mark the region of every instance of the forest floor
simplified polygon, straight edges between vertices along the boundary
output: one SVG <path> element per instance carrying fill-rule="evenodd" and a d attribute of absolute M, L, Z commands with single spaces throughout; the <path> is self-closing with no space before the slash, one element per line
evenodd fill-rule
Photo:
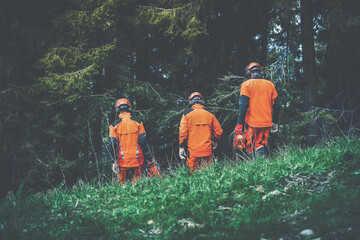
<path fill-rule="evenodd" d="M 360 139 L 338 139 L 311 148 L 289 147 L 278 151 L 272 158 L 258 158 L 246 161 L 233 161 L 217 159 L 211 166 L 190 176 L 184 166 L 163 173 L 163 178 L 143 179 L 133 184 L 104 183 L 100 184 L 95 180 L 91 183 L 85 183 L 80 180 L 72 188 L 62 187 L 24 197 L 20 189 L 17 193 L 9 193 L 0 203 L 0 239 L 152 239 L 328 239 L 359 239 L 360 233 Z"/>

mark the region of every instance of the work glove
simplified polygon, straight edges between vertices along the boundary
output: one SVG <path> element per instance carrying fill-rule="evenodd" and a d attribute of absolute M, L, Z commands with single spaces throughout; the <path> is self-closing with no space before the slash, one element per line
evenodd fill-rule
<path fill-rule="evenodd" d="M 113 163 L 112 166 L 112 171 L 117 174 L 119 173 L 119 165 L 118 167 L 117 163 Z"/>
<path fill-rule="evenodd" d="M 241 124 L 237 124 L 234 130 L 234 132 L 236 135 L 241 134 L 242 134 L 243 125 Z"/>
<path fill-rule="evenodd" d="M 278 124 L 276 123 L 272 123 L 271 130 L 270 128 L 270 133 L 273 133 L 278 132 Z"/>
<path fill-rule="evenodd" d="M 214 151 L 217 147 L 217 142 L 213 141 L 212 142 L 212 148 Z"/>
<path fill-rule="evenodd" d="M 185 160 L 187 155 L 186 156 L 185 148 L 183 147 L 179 147 L 179 157 L 183 160 Z"/>

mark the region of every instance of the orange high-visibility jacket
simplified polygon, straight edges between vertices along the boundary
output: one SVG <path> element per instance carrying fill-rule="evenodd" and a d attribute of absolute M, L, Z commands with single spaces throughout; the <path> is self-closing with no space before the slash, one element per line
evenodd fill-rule
<path fill-rule="evenodd" d="M 276 99 L 278 95 L 276 90 L 274 84 L 268 80 L 264 79 L 258 79 L 256 78 L 245 81 L 241 86 L 240 96 L 244 95 L 249 98 L 249 104 L 246 115 L 245 121 L 249 126 L 257 128 L 260 127 L 272 127 L 272 116 L 273 111 L 272 107 L 274 104 L 274 99 Z"/>
<path fill-rule="evenodd" d="M 221 137 L 223 131 L 218 121 L 214 115 L 208 111 L 203 108 L 205 107 L 199 104 L 194 104 L 192 108 L 183 115 L 180 123 L 179 132 L 179 146 L 184 147 L 187 143 L 188 150 L 192 156 L 201 157 L 208 156 L 212 154 L 212 135 L 214 136 L 213 140 L 216 141 Z"/>
<path fill-rule="evenodd" d="M 145 130 L 142 122 L 135 118 L 131 117 L 131 113 L 127 112 L 119 114 L 119 119 L 112 124 L 109 128 L 109 138 L 116 138 L 118 144 L 117 145 L 118 165 L 121 167 L 137 167 L 144 164 L 144 158 L 142 150 L 138 142 L 139 134 L 145 134 Z"/>

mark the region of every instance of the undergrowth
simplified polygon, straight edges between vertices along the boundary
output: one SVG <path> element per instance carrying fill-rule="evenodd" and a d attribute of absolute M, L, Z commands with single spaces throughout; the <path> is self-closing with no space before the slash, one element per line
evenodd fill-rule
<path fill-rule="evenodd" d="M 95 182 L 85 183 L 80 180 L 73 188 L 62 187 L 24 197 L 20 190 L 14 194 L 10 193 L 0 204 L 0 235 L 2 239 L 145 239 L 153 238 L 160 239 L 275 239 L 301 239 L 300 232 L 305 229 L 311 229 L 314 233 L 311 238 L 334 239 L 352 239 L 360 234 L 360 139 L 338 139 L 312 148 L 304 149 L 294 146 L 281 150 L 271 158 L 258 158 L 250 161 L 234 162 L 217 159 L 211 166 L 192 175 L 188 175 L 188 171 L 184 166 L 164 173 L 163 178 L 142 179 L 134 184 L 126 184 L 121 186 L 117 183 L 107 183 L 100 186 Z"/>

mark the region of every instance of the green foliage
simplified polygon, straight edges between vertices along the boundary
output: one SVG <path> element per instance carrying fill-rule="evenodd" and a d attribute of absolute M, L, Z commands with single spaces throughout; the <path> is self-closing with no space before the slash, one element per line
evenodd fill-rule
<path fill-rule="evenodd" d="M 85 183 L 81 180 L 72 188 L 58 188 L 26 197 L 21 195 L 21 189 L 16 195 L 10 194 L 1 203 L 0 213 L 2 217 L 0 233 L 3 239 L 22 238 L 70 238 L 74 239 L 91 237 L 97 239 L 138 238 L 219 238 L 257 239 L 262 238 L 297 238 L 302 230 L 310 227 L 316 234 L 312 237 L 331 238 L 351 238 L 359 233 L 359 196 L 360 143 L 358 139 L 338 139 L 315 148 L 307 149 L 292 147 L 282 150 L 273 159 L 264 159 L 258 158 L 254 161 L 238 162 L 219 162 L 219 159 L 210 167 L 189 176 L 186 167 L 180 167 L 175 171 L 166 172 L 163 179 L 142 179 L 135 184 L 126 184 L 121 186 L 117 183 L 108 183 L 100 185 L 96 183 Z"/>
<path fill-rule="evenodd" d="M 166 9 L 154 6 L 141 6 L 138 20 L 146 25 L 155 26 L 161 30 L 167 36 L 171 38 L 181 37 L 186 40 L 193 40 L 197 37 L 206 34 L 206 28 L 205 23 L 202 22 L 199 16 L 199 11 L 200 9 L 198 3 L 189 3 L 170 9 Z"/>

